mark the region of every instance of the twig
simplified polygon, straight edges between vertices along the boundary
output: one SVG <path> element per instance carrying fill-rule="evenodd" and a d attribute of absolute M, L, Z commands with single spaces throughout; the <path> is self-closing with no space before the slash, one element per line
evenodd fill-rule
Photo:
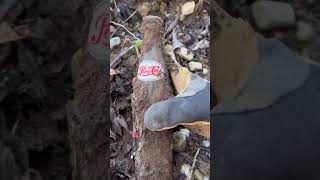
<path fill-rule="evenodd" d="M 111 21 L 112 24 L 122 27 L 124 29 L 131 35 L 136 39 L 138 40 L 142 40 L 138 38 L 124 26 L 121 24 L 117 23 L 113 21 Z"/>
<path fill-rule="evenodd" d="M 135 46 L 135 48 L 138 59 L 140 59 L 141 56 L 139 50 L 137 46 Z"/>
<path fill-rule="evenodd" d="M 172 32 L 172 31 L 178 23 L 180 17 L 181 11 L 179 11 L 176 16 L 174 21 L 170 24 L 165 33 L 164 36 L 165 38 L 168 34 L 168 33 Z"/>
<path fill-rule="evenodd" d="M 125 23 L 132 17 L 136 14 L 137 10 L 137 8 L 123 23 L 120 23 L 123 25 Z M 119 28 L 119 25 L 112 34 L 111 37 L 113 37 Z"/>
<path fill-rule="evenodd" d="M 190 176 L 187 177 L 187 180 L 191 180 L 193 175 L 193 172 L 194 170 L 197 157 L 200 151 L 199 147 L 194 157 L 192 166 Z"/>
<path fill-rule="evenodd" d="M 110 67 L 110 68 L 114 68 L 120 61 L 122 57 L 126 54 L 132 49 L 136 46 L 134 45 L 130 46 L 129 48 L 125 47 L 113 61 L 111 62 Z"/>
<path fill-rule="evenodd" d="M 116 0 L 113 0 L 116 10 L 118 9 L 117 5 Z"/>
<path fill-rule="evenodd" d="M 179 153 L 179 154 L 184 156 L 189 159 L 193 159 L 194 158 L 190 157 L 191 156 L 185 153 L 181 153 L 183 152 Z M 207 163 L 200 160 L 196 160 L 196 162 L 198 162 L 207 166 L 210 166 L 210 163 Z"/>
<path fill-rule="evenodd" d="M 18 119 L 15 123 L 13 127 L 11 132 L 13 133 L 11 134 L 15 134 L 17 128 L 20 122 L 20 119 Z"/>

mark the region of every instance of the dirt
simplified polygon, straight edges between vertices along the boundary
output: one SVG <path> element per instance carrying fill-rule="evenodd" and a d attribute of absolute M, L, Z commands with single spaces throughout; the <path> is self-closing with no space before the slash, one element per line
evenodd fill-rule
<path fill-rule="evenodd" d="M 10 170 L 2 169 L 10 165 L 1 166 L 0 179 L 8 179 L 15 177 L 19 179 L 28 175 L 33 179 L 67 180 L 72 176 L 71 149 L 69 138 L 69 132 L 65 106 L 68 100 L 72 99 L 73 93 L 70 66 L 72 55 L 79 47 L 83 46 L 86 34 L 86 24 L 91 17 L 87 16 L 91 6 L 89 2 L 75 1 L 71 4 L 65 1 L 56 1 L 48 6 L 49 1 L 29 0 L 31 1 L 17 1 L 1 18 L 21 36 L 27 34 L 27 37 L 9 42 L 1 43 L 0 48 L 0 95 L 0 137 L 1 151 L 8 152 L 0 154 L 14 158 L 2 162 L 11 163 L 14 168 Z M 7 3 L 15 1 L 1 1 L 1 5 Z M 5 5 L 0 8 L 2 14 L 3 10 Z"/>

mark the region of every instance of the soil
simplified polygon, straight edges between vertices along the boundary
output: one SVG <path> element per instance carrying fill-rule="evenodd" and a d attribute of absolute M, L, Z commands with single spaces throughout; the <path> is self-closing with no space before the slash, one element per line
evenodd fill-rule
<path fill-rule="evenodd" d="M 5 42 L 0 44 L 0 130 L 0 146 L 1 155 L 14 158 L 7 161 L 0 160 L 0 179 L 21 179 L 29 174 L 31 180 L 66 180 L 71 178 L 72 168 L 70 155 L 71 149 L 69 138 L 69 132 L 65 106 L 68 100 L 73 99 L 73 93 L 70 64 L 73 53 L 84 44 L 88 23 L 89 23 L 92 5 L 88 2 L 80 1 L 62 1 L 58 0 L 53 3 L 51 1 L 30 0 L 26 1 L 1 1 L 0 10 L 2 14 L 7 3 L 16 2 L 4 15 L 2 23 L 6 23 L 21 36 L 26 35 L 28 37 Z M 16 168 L 4 169 L 11 166 L 1 163 L 10 163 Z M 0 32 L 3 37 L 3 28 Z"/>

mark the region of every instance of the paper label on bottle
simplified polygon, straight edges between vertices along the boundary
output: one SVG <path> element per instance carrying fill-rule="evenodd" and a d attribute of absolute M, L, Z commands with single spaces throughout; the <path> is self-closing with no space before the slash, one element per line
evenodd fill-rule
<path fill-rule="evenodd" d="M 108 41 L 109 37 L 109 18 L 110 20 L 109 13 L 108 5 L 107 1 L 103 0 L 99 3 L 98 3 L 94 10 L 92 19 L 89 31 L 88 42 L 88 52 L 94 57 L 101 60 L 106 60 L 107 58 L 107 49 L 109 45 Z"/>
<path fill-rule="evenodd" d="M 137 78 L 142 81 L 156 81 L 162 79 L 164 76 L 164 70 L 161 64 L 156 61 L 150 60 L 144 60 L 144 61 L 140 63 L 138 70 Z"/>

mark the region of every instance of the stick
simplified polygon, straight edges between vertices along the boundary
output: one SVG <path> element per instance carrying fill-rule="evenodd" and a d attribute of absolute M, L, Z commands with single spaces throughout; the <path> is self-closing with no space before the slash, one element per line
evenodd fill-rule
<path fill-rule="evenodd" d="M 135 47 L 135 45 L 130 46 L 129 48 L 125 47 L 113 61 L 111 62 L 110 67 L 110 68 L 114 68 L 120 61 L 124 55 L 128 53 L 129 51 Z"/>
<path fill-rule="evenodd" d="M 134 16 L 132 15 L 135 15 L 137 11 L 137 8 L 123 23 L 120 24 L 124 25 L 124 23 L 125 23 L 132 17 Z M 113 37 L 119 28 L 119 25 L 112 34 L 111 37 Z"/>
<path fill-rule="evenodd" d="M 194 170 L 197 157 L 200 151 L 199 147 L 194 157 L 192 166 L 190 176 L 186 178 L 188 179 L 186 180 L 191 180 L 193 175 Z"/>
<path fill-rule="evenodd" d="M 121 24 L 117 23 L 113 21 L 111 21 L 112 24 L 122 27 L 124 29 L 131 35 L 136 39 L 138 40 L 142 40 L 138 38 L 124 26 Z"/>
<path fill-rule="evenodd" d="M 178 23 L 181 12 L 182 11 L 179 11 L 175 18 L 175 19 L 169 26 L 166 31 L 164 35 L 164 37 L 166 37 L 168 33 L 172 32 L 172 31 Z"/>

